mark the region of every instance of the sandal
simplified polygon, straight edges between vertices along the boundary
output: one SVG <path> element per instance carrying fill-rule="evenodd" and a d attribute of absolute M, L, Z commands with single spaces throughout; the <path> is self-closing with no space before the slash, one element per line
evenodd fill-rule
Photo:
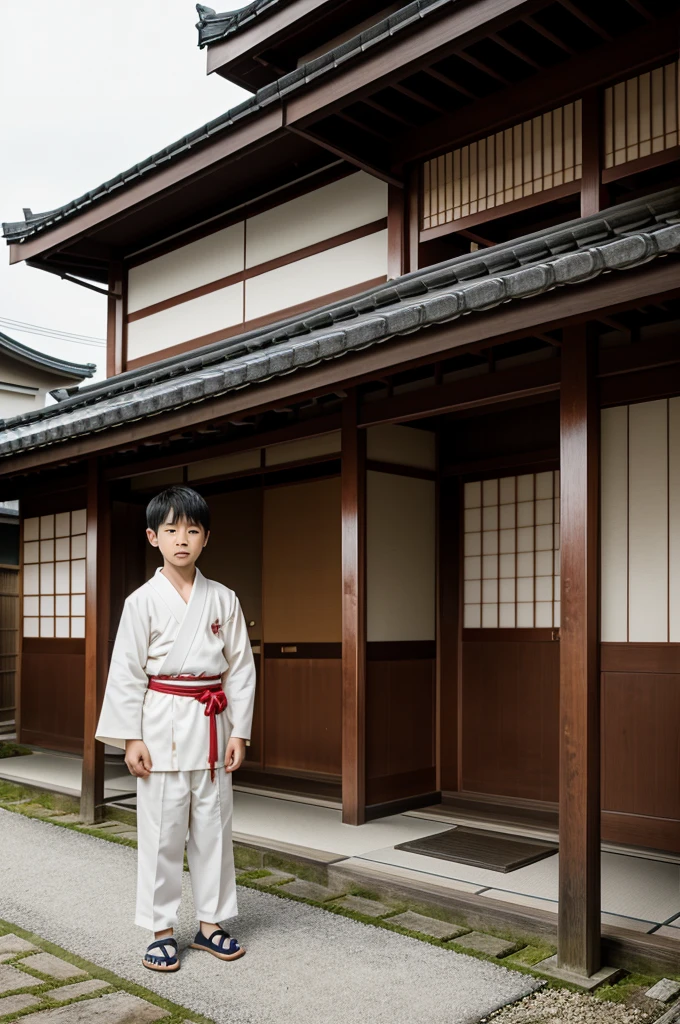
<path fill-rule="evenodd" d="M 178 950 L 177 941 L 173 936 L 169 936 L 150 943 L 142 960 L 143 965 L 149 969 L 161 971 L 177 971 L 180 967 L 180 962 L 177 954 Z M 149 951 L 159 946 L 162 950 L 162 955 L 151 954 Z M 174 946 L 174 954 L 169 955 L 165 945 Z"/>
<path fill-rule="evenodd" d="M 218 927 L 207 939 L 200 929 L 196 935 L 193 942 L 190 944 L 191 948 L 201 949 L 211 953 L 218 958 L 225 960 L 233 960 L 241 957 L 246 951 L 240 947 L 235 939 L 222 929 Z M 218 942 L 214 944 L 212 940 L 217 936 L 219 936 Z M 225 940 L 227 940 L 227 947 L 225 950 Z"/>

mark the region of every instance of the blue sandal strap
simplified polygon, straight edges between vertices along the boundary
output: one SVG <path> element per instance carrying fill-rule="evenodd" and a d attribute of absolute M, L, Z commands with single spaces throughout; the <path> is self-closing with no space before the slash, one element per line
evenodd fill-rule
<path fill-rule="evenodd" d="M 159 959 L 172 960 L 176 957 L 177 951 L 177 940 L 171 936 L 151 942 L 147 948 L 146 953 L 149 954 L 149 951 L 155 948 L 162 948 L 162 953 L 160 956 L 151 954 L 153 959 Z M 166 945 L 170 945 L 174 946 L 174 953 L 168 956 Z"/>
<path fill-rule="evenodd" d="M 238 950 L 239 946 L 235 939 L 226 931 L 224 929 L 218 928 L 207 938 L 207 944 L 213 948 L 217 948 L 221 952 L 225 952 L 225 941 L 227 941 L 228 948 L 226 952 L 231 951 L 231 945 L 233 942 Z M 212 941 L 215 935 L 221 936 L 217 944 Z"/>

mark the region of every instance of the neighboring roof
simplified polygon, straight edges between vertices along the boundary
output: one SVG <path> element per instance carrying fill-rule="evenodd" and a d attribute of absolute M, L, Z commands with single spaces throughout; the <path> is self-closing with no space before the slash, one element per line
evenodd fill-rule
<path fill-rule="evenodd" d="M 636 267 L 654 258 L 680 250 L 680 187 L 552 228 L 414 272 L 367 291 L 348 302 L 332 304 L 291 319 L 79 389 L 78 393 L 54 406 L 0 422 L 0 455 L 6 455 L 89 434 L 212 398 L 363 349 L 432 324 L 452 321 L 467 313 L 484 311 L 509 301 L 537 296 L 560 286 L 583 284 L 605 272 Z"/>
<path fill-rule="evenodd" d="M 0 332 L 0 354 L 4 354 L 30 366 L 72 379 L 82 379 L 92 377 L 97 368 L 95 363 L 79 364 L 58 358 L 31 348 L 19 342 Z"/>
<path fill-rule="evenodd" d="M 261 110 L 284 99 L 292 92 L 361 54 L 371 47 L 383 42 L 396 33 L 415 24 L 436 10 L 455 3 L 460 0 L 414 0 L 399 11 L 349 40 L 256 91 L 253 95 L 214 120 L 74 200 L 54 210 L 35 214 L 29 209 L 24 210 L 24 221 L 2 223 L 4 236 L 8 242 L 22 242 L 42 231 L 106 198 L 112 193 L 135 184 L 140 177 L 154 172 L 169 162 L 185 155 L 197 146 L 212 141 L 215 136 Z"/>
<path fill-rule="evenodd" d="M 236 11 L 217 13 L 214 9 L 200 4 L 196 4 L 199 20 L 196 26 L 199 34 L 198 44 L 200 48 L 224 38 L 236 32 L 275 7 L 282 7 L 289 0 L 254 0 L 250 4 Z"/>

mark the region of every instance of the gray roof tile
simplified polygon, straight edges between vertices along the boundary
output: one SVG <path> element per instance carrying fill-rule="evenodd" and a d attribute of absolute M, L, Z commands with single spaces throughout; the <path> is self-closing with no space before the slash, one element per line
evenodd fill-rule
<path fill-rule="evenodd" d="M 69 378 L 82 379 L 92 377 L 98 367 L 92 363 L 80 364 L 57 358 L 29 347 L 0 332 L 0 352 L 10 356 L 30 366 L 51 372 Z"/>
<path fill-rule="evenodd" d="M 606 272 L 640 266 L 652 258 L 680 251 L 680 187 L 537 233 L 406 275 L 347 300 L 208 346 L 184 356 L 176 356 L 81 389 L 57 405 L 0 422 L 0 455 L 7 455 L 146 418 L 298 370 L 416 331 L 423 326 L 451 321 L 464 314 L 483 311 L 517 299 L 538 296 L 556 287 L 587 282 Z"/>

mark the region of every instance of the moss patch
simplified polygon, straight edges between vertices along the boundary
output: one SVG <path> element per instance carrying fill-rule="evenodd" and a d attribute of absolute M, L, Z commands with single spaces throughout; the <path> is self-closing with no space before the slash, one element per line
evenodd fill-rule
<path fill-rule="evenodd" d="M 20 756 L 29 755 L 33 753 L 31 749 L 12 742 L 0 742 L 0 758 L 6 758 L 16 756 Z"/>

